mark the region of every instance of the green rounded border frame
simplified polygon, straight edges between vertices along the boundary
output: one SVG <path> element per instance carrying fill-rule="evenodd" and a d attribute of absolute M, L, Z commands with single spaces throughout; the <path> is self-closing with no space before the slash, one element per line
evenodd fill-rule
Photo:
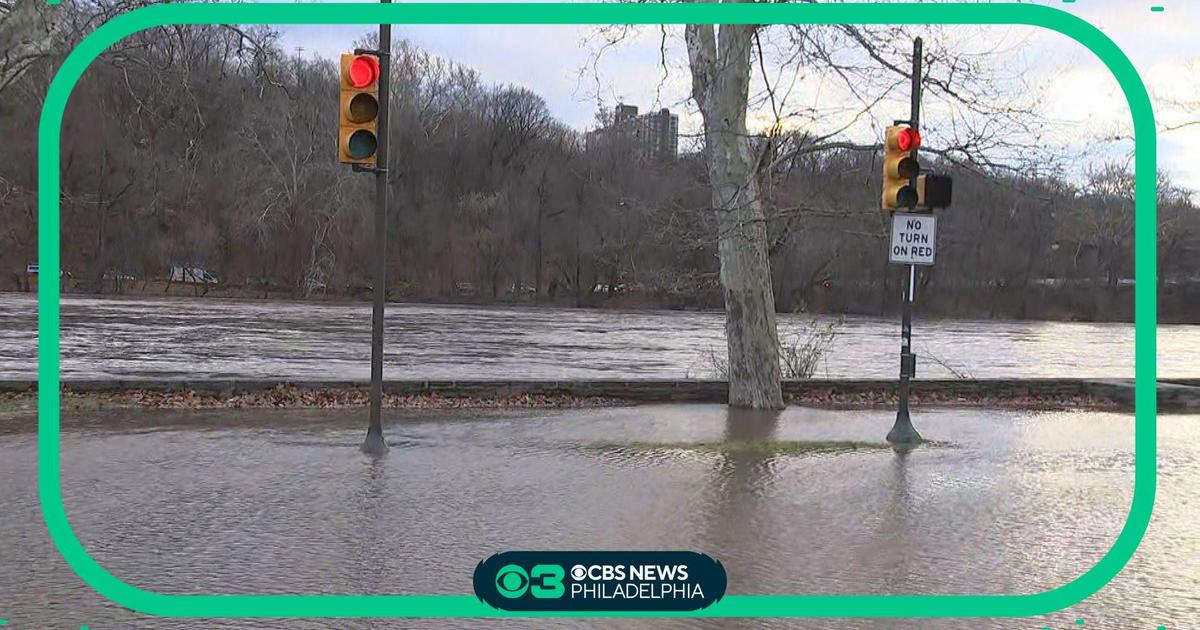
<path fill-rule="evenodd" d="M 294 4 L 272 3 L 222 4 L 158 4 L 123 14 L 100 26 L 70 53 L 52 81 L 43 106 L 38 133 L 39 263 L 51 278 L 60 270 L 60 132 L 64 111 L 73 88 L 88 65 L 112 44 L 137 31 L 167 24 L 258 23 L 285 24 L 632 24 L 743 23 L 766 24 L 983 24 L 1039 26 L 1066 35 L 1090 49 L 1112 72 L 1124 91 L 1132 116 L 1135 135 L 1135 480 L 1129 516 L 1112 547 L 1095 566 L 1071 582 L 1048 591 L 1018 595 L 730 595 L 705 610 L 683 614 L 645 613 L 543 613 L 535 616 L 884 617 L 947 617 L 1030 616 L 1058 611 L 1085 599 L 1108 583 L 1132 557 L 1149 523 L 1156 490 L 1156 131 L 1151 103 L 1145 86 L 1130 60 L 1112 40 L 1085 20 L 1053 7 L 1022 4 L 878 4 L 868 2 L 843 4 L 601 3 Z M 70 567 L 99 594 L 122 606 L 150 615 L 184 617 L 506 617 L 535 615 L 495 610 L 471 595 L 276 595 L 165 594 L 134 587 L 108 572 L 88 554 L 69 524 L 62 500 L 60 473 L 60 288 L 58 282 L 43 282 L 38 287 L 38 487 L 44 518 L 52 540 Z"/>

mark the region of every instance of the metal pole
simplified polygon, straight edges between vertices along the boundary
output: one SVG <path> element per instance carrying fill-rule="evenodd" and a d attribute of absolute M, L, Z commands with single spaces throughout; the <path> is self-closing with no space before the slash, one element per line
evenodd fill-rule
<path fill-rule="evenodd" d="M 921 77 L 922 67 L 923 41 L 920 37 L 914 38 L 914 48 L 912 64 L 913 68 L 911 79 L 911 111 L 910 122 L 911 126 L 915 131 L 919 131 L 920 115 L 920 105 L 922 93 Z"/>
<path fill-rule="evenodd" d="M 912 425 L 909 410 L 910 380 L 915 374 L 915 356 L 911 350 L 911 319 L 913 298 L 915 289 L 915 266 L 910 264 L 905 281 L 902 308 L 902 327 L 901 356 L 899 380 L 899 406 L 895 423 L 885 439 L 894 444 L 911 444 L 919 442 L 923 439 Z M 921 92 L 922 39 L 918 37 L 914 41 L 910 125 L 914 131 L 919 131 L 919 123 Z M 911 184 L 916 188 L 915 173 Z"/>
<path fill-rule="evenodd" d="M 912 305 L 915 286 L 915 266 L 909 265 L 905 280 L 902 311 L 902 325 L 901 356 L 899 391 L 899 406 L 895 422 L 886 439 L 893 443 L 909 444 L 921 441 L 921 437 L 912 424 L 909 410 L 910 380 L 915 374 L 915 356 L 911 351 L 911 325 Z"/>
<path fill-rule="evenodd" d="M 381 456 L 389 450 L 383 435 L 381 415 L 383 387 L 383 338 L 386 290 L 386 265 L 388 190 L 388 162 L 391 24 L 380 24 L 378 46 L 380 54 L 379 104 L 376 163 L 375 263 L 372 326 L 370 416 L 368 432 L 362 447 L 363 452 Z M 391 0 L 380 0 L 384 5 Z"/>

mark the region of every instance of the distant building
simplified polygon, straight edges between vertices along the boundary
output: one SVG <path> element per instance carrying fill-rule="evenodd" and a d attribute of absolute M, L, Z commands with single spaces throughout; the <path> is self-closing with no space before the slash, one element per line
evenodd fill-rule
<path fill-rule="evenodd" d="M 620 143 L 628 143 L 629 147 L 637 152 L 640 157 L 647 160 L 667 160 L 676 158 L 678 154 L 678 115 L 672 114 L 666 107 L 654 112 L 639 115 L 637 106 L 618 104 L 614 111 L 613 120 L 610 125 L 588 133 L 585 139 L 586 147 L 589 151 Z"/>

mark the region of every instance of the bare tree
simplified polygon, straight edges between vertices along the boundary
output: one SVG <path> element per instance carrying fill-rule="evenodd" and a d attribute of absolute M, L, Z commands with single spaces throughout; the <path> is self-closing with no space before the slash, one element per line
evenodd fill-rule
<path fill-rule="evenodd" d="M 13 84 L 36 63 L 54 54 L 56 39 L 62 23 L 52 18 L 53 8 L 37 0 L 0 0 L 0 95 Z"/>
<path fill-rule="evenodd" d="M 750 75 L 750 54 L 754 25 L 687 25 L 685 33 L 692 77 L 692 94 L 704 119 L 709 182 L 712 189 L 712 205 L 718 216 L 718 248 L 721 266 L 720 274 L 725 300 L 730 406 L 776 410 L 783 407 L 774 296 L 767 247 L 767 232 L 755 161 L 745 126 Z"/>
<path fill-rule="evenodd" d="M 771 257 L 794 232 L 795 215 L 812 213 L 814 206 L 781 209 L 774 207 L 772 189 L 811 154 L 848 151 L 879 152 L 878 142 L 853 142 L 845 132 L 863 121 L 874 122 L 880 116 L 881 105 L 907 96 L 909 51 L 894 43 L 911 41 L 908 27 L 833 25 L 758 26 L 754 25 L 686 25 L 683 32 L 691 78 L 691 94 L 704 122 L 704 151 L 713 210 L 717 215 L 717 239 L 725 306 L 730 368 L 730 405 L 770 409 L 781 406 L 775 312 L 777 305 L 771 279 Z M 927 150 L 950 166 L 987 174 L 1048 162 L 1037 152 L 1038 100 L 1015 98 L 1007 88 L 1021 80 L 1020 72 L 1001 76 L 987 51 L 970 50 L 948 30 L 935 29 L 924 57 L 926 105 L 942 106 L 943 120 L 930 135 L 942 141 Z M 829 108 L 793 107 L 789 100 L 795 86 L 812 72 L 840 84 L 849 96 L 834 115 Z M 630 37 L 637 27 L 615 26 L 600 30 L 605 41 L 597 54 Z M 764 109 L 772 122 L 765 130 L 751 133 L 747 124 L 747 111 Z M 666 76 L 669 28 L 661 31 L 661 63 Z M 810 198 L 820 191 L 803 191 Z"/>
<path fill-rule="evenodd" d="M 897 100 L 874 102 L 907 81 L 903 33 L 888 28 L 828 26 L 699 29 L 692 33 L 697 59 L 694 89 L 708 141 L 667 161 L 645 160 L 630 142 L 592 143 L 551 117 L 542 99 L 527 89 L 484 84 L 474 71 L 402 43 L 396 47 L 391 194 L 389 294 L 437 302 L 452 295 L 459 280 L 479 283 L 479 301 L 529 299 L 527 283 L 541 300 L 565 305 L 727 309 L 746 329 L 771 330 L 772 311 L 885 313 L 897 308 L 896 275 L 884 252 L 885 218 L 878 210 L 878 145 L 846 124 L 892 117 Z M 61 163 L 63 263 L 77 278 L 67 290 L 109 290 L 108 272 L 160 279 L 172 263 L 194 262 L 221 277 L 218 294 L 302 297 L 324 283 L 330 295 L 361 296 L 371 279 L 360 245 L 371 236 L 369 179 L 349 172 L 335 157 L 337 66 L 284 51 L 269 27 L 192 25 L 154 28 L 130 36 L 101 55 L 80 80 L 64 119 Z M 921 27 L 927 43 L 927 97 L 934 108 L 961 101 L 959 114 L 927 117 L 928 167 L 954 175 L 956 208 L 940 215 L 939 255 L 956 261 L 923 274 L 924 312 L 945 316 L 1128 319 L 1132 189 L 1122 169 L 1095 169 L 1092 182 L 1065 177 L 1023 146 L 998 147 L 996 134 L 1027 125 L 1026 108 L 990 83 L 985 57 L 961 53 L 952 37 Z M 34 8 L 29 25 L 53 16 L 50 40 L 16 36 L 36 49 L 0 94 L 0 229 L 0 290 L 27 289 L 26 265 L 36 262 L 37 190 L 35 148 L 39 98 L 72 45 L 114 13 L 144 3 L 139 0 L 66 0 L 53 8 L 17 0 L 0 7 L 0 19 Z M 1160 186 L 1160 311 L 1165 319 L 1195 319 L 1200 222 L 1191 194 L 1164 181 Z M 827 85 L 841 80 L 862 98 L 831 108 L 794 107 L 790 84 L 818 75 Z M 768 347 L 742 352 L 755 365 L 771 365 Z M 735 394 L 743 405 L 775 404 L 772 392 L 755 400 Z"/>

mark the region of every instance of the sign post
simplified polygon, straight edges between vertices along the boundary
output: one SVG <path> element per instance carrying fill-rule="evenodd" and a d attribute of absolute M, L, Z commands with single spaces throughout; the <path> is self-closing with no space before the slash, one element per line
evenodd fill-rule
<path fill-rule="evenodd" d="M 379 29 L 378 53 L 380 62 L 377 161 L 377 166 L 374 172 L 376 178 L 375 253 L 374 293 L 372 321 L 370 412 L 368 432 L 361 448 L 363 452 L 374 455 L 382 455 L 389 450 L 382 431 L 383 357 L 383 341 L 386 287 L 386 274 L 388 186 L 388 138 L 390 87 L 391 24 L 380 24 Z M 391 0 L 381 0 L 383 4 Z"/>
<path fill-rule="evenodd" d="M 891 249 L 888 256 L 891 262 L 907 263 L 908 269 L 903 294 L 901 356 L 899 380 L 899 405 L 896 419 L 886 438 L 889 443 L 906 445 L 918 443 L 923 440 L 912 424 L 909 411 L 910 380 L 915 374 L 915 356 L 911 350 L 911 320 L 913 296 L 915 288 L 915 264 L 931 265 L 933 261 L 936 223 L 932 215 L 923 215 L 894 213 L 893 218 Z M 917 37 L 914 41 L 911 98 L 911 114 L 908 122 L 912 130 L 919 135 L 919 122 L 921 91 L 922 40 Z M 909 184 L 916 190 L 918 173 L 914 168 Z"/>

